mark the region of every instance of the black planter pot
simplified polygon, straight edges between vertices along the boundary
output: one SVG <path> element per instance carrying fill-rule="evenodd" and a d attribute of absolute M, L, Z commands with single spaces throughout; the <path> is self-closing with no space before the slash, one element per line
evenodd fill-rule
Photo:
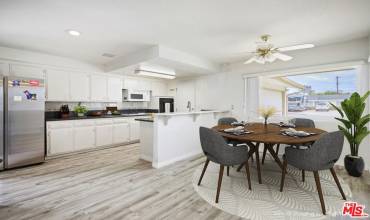
<path fill-rule="evenodd" d="M 362 175 L 364 168 L 364 162 L 362 157 L 355 157 L 350 155 L 346 155 L 344 160 L 345 164 L 345 168 L 349 175 L 356 177 L 360 177 Z"/>

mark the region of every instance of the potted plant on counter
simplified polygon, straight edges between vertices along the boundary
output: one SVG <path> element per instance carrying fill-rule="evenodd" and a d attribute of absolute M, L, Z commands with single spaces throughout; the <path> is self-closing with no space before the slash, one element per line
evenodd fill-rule
<path fill-rule="evenodd" d="M 78 105 L 74 107 L 74 112 L 78 115 L 76 116 L 81 117 L 85 116 L 85 112 L 86 114 L 88 110 L 87 110 L 86 106 L 81 105 L 81 103 L 78 103 Z"/>
<path fill-rule="evenodd" d="M 350 155 L 346 155 L 344 160 L 345 164 L 345 168 L 350 175 L 356 177 L 360 177 L 364 169 L 364 161 L 362 157 L 358 155 L 359 147 L 361 143 L 364 139 L 370 132 L 367 127 L 367 125 L 370 120 L 370 114 L 363 115 L 365 110 L 366 104 L 366 100 L 370 94 L 369 90 L 365 95 L 361 96 L 356 92 L 354 93 L 348 98 L 341 102 L 341 106 L 340 107 L 333 105 L 335 104 L 330 103 L 340 114 L 341 118 L 336 117 L 335 119 L 341 122 L 344 125 L 338 125 L 338 127 L 344 134 L 350 145 Z"/>

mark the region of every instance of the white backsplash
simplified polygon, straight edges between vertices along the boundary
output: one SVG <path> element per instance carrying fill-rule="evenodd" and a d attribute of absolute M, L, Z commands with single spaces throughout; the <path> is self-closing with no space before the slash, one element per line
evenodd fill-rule
<path fill-rule="evenodd" d="M 118 109 L 148 109 L 149 107 L 149 102 L 121 102 L 117 103 L 87 102 L 81 102 L 81 105 L 87 106 L 88 110 L 105 110 L 107 106 L 117 106 Z M 45 110 L 48 111 L 59 111 L 61 106 L 61 105 L 66 104 L 69 106 L 70 111 L 73 111 L 73 108 L 78 105 L 78 102 L 46 102 L 45 105 Z"/>

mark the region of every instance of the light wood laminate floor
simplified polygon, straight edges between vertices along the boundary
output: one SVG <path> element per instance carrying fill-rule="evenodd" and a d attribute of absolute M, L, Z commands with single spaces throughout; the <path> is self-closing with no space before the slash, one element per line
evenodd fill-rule
<path fill-rule="evenodd" d="M 139 144 L 123 146 L 67 156 L 48 160 L 44 164 L 0 172 L 0 219 L 16 220 L 27 219 L 157 219 L 239 219 L 213 207 L 203 200 L 194 192 L 191 181 L 194 169 L 204 162 L 204 157 L 198 157 L 191 160 L 183 161 L 161 169 L 153 169 L 149 163 L 139 159 Z M 343 170 L 339 170 L 338 175 L 342 176 L 349 183 L 355 195 L 369 204 L 370 184 L 370 175 L 366 174 L 363 178 L 350 178 Z"/>

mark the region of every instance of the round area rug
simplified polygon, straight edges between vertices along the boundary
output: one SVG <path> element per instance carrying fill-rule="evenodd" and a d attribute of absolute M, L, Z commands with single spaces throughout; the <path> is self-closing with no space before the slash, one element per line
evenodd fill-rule
<path fill-rule="evenodd" d="M 281 171 L 279 167 L 275 162 L 266 157 L 265 165 L 261 165 L 262 180 L 262 184 L 258 184 L 257 171 L 255 162 L 250 165 L 252 185 L 252 191 L 249 190 L 246 176 L 245 169 L 240 172 L 235 171 L 237 167 L 230 167 L 230 176 L 226 176 L 226 167 L 224 173 L 218 205 L 215 201 L 218 178 L 219 166 L 220 165 L 210 162 L 204 176 L 200 186 L 197 185 L 204 164 L 200 165 L 196 170 L 193 176 L 193 185 L 196 192 L 205 200 L 212 205 L 224 211 L 234 215 L 249 219 L 259 219 L 263 220 L 272 219 L 276 220 L 281 219 L 323 219 L 340 217 L 344 201 L 329 171 L 319 171 L 320 180 L 323 192 L 327 215 L 325 216 L 321 213 L 321 208 L 316 186 L 312 172 L 306 172 L 305 182 L 301 182 L 301 171 L 288 165 L 288 173 L 285 180 L 284 191 L 280 192 Z M 352 196 L 349 186 L 339 177 L 338 177 L 348 202 Z"/>

